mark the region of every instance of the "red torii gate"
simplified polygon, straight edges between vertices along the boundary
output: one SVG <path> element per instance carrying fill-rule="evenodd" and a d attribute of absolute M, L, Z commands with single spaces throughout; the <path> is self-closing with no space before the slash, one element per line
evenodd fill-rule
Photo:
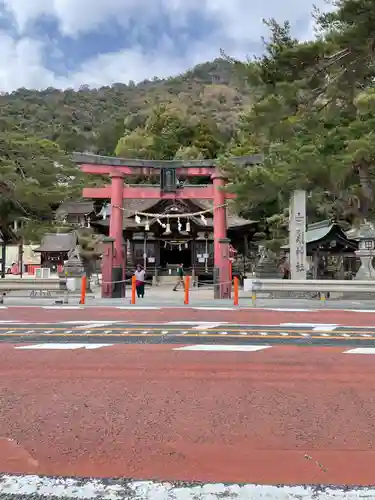
<path fill-rule="evenodd" d="M 215 274 L 218 279 L 217 298 L 229 298 L 231 294 L 230 263 L 230 250 L 226 224 L 226 199 L 234 198 L 234 194 L 225 193 L 226 178 L 215 164 L 215 160 L 170 161 L 127 159 L 80 153 L 73 153 L 73 161 L 78 164 L 83 172 L 88 174 L 107 175 L 111 178 L 111 184 L 103 187 L 83 188 L 83 197 L 93 199 L 110 199 L 112 211 L 110 219 L 109 238 L 104 252 L 102 266 L 102 297 L 114 297 L 112 283 L 123 279 L 125 275 L 125 257 L 123 249 L 123 199 L 191 199 L 206 199 L 213 200 L 214 236 L 214 262 Z M 153 177 L 167 170 L 180 177 L 208 177 L 212 178 L 212 184 L 207 186 L 182 187 L 177 189 L 165 190 L 161 186 L 147 185 L 128 186 L 124 181 L 126 176 L 138 176 Z M 262 163 L 260 154 L 252 156 L 234 157 L 228 161 L 244 166 Z M 124 287 L 120 287 L 120 297 L 124 292 Z"/>

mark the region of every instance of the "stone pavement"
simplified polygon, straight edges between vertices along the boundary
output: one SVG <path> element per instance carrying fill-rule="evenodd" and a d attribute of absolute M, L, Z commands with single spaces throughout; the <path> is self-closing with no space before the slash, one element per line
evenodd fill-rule
<path fill-rule="evenodd" d="M 189 305 L 184 305 L 184 293 L 182 289 L 175 292 L 169 287 L 146 288 L 145 299 L 136 299 L 136 306 L 131 306 L 131 289 L 127 288 L 127 297 L 119 299 L 101 299 L 100 294 L 100 289 L 96 288 L 93 293 L 88 294 L 86 298 L 86 306 L 103 307 L 133 307 L 137 308 L 144 307 L 204 307 L 221 309 L 234 307 L 232 299 L 219 300 L 213 298 L 213 288 L 195 288 L 190 291 Z M 362 310 L 375 310 L 375 300 L 344 300 L 334 299 L 323 302 L 317 299 L 277 298 L 259 298 L 253 305 L 250 292 L 240 291 L 239 308 L 254 308 L 297 309 L 339 309 Z M 5 297 L 3 306 L 48 306 L 56 304 L 56 301 L 62 301 L 64 295 L 52 292 L 50 297 L 31 298 L 26 292 L 13 292 Z M 80 294 L 69 294 L 68 306 L 79 306 Z"/>

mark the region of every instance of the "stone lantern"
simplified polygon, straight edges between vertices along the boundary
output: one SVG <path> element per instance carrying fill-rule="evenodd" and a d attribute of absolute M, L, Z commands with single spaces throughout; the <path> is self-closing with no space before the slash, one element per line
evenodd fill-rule
<path fill-rule="evenodd" d="M 375 270 L 373 266 L 373 262 L 375 255 L 375 229 L 372 223 L 368 222 L 364 222 L 360 227 L 355 237 L 358 242 L 358 250 L 355 252 L 356 256 L 360 258 L 361 265 L 354 279 L 359 280 L 375 280 Z"/>

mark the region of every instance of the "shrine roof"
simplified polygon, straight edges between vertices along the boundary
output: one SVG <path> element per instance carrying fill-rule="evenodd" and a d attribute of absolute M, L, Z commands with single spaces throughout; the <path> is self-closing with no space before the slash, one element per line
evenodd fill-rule
<path fill-rule="evenodd" d="M 339 241 L 344 242 L 356 248 L 357 244 L 354 240 L 347 237 L 344 231 L 338 223 L 328 220 L 318 222 L 307 225 L 305 236 L 307 245 L 321 242 L 321 241 L 330 239 Z M 283 249 L 289 249 L 289 244 L 280 247 Z"/>
<path fill-rule="evenodd" d="M 77 235 L 73 232 L 68 233 L 49 233 L 45 234 L 43 238 L 40 246 L 33 251 L 35 252 L 68 252 L 76 247 L 77 243 Z"/>
<path fill-rule="evenodd" d="M 129 229 L 142 228 L 144 224 L 137 224 L 134 219 L 135 215 L 140 212 L 165 214 L 167 212 L 158 209 L 163 201 L 168 203 L 170 200 L 140 200 L 126 199 L 123 206 L 126 210 L 124 218 L 124 228 Z M 228 228 L 237 228 L 252 225 L 258 221 L 248 220 L 243 218 L 235 214 L 231 206 L 229 204 L 227 211 L 227 220 Z M 192 200 L 184 200 L 196 206 L 198 210 L 188 209 L 185 213 L 190 213 L 196 211 L 213 210 L 213 206 L 212 201 L 204 199 L 196 199 Z M 213 227 L 213 219 L 210 213 L 206 217 L 208 227 Z M 194 221 L 198 226 L 206 227 L 206 225 L 198 218 Z M 95 223 L 104 226 L 108 226 L 108 220 L 101 221 L 95 221 Z M 111 206 L 107 204 L 106 212 L 107 216 L 111 216 Z M 181 217 L 184 218 L 184 213 L 181 212 Z"/>
<path fill-rule="evenodd" d="M 61 217 L 65 215 L 87 215 L 91 213 L 95 210 L 94 201 L 87 200 L 75 201 L 70 200 L 62 203 L 61 204 L 56 211 L 56 216 Z"/>
<path fill-rule="evenodd" d="M 217 159 L 198 160 L 158 160 L 136 159 L 130 159 L 98 155 L 87 153 L 73 152 L 72 157 L 73 161 L 78 164 L 88 164 L 118 166 L 157 168 L 155 169 L 166 168 L 186 168 L 190 167 L 194 168 L 205 167 L 214 167 L 218 161 Z M 263 155 L 246 155 L 248 156 L 231 157 L 227 160 L 238 165 L 254 165 L 262 163 L 263 159 Z"/>

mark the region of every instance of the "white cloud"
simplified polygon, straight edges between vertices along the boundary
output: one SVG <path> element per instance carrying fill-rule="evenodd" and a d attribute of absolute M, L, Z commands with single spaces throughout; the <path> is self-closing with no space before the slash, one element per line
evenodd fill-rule
<path fill-rule="evenodd" d="M 248 53 L 249 45 L 259 43 L 260 37 L 266 33 L 261 19 L 273 17 L 279 20 L 289 19 L 292 23 L 308 16 L 312 8 L 312 0 L 269 0 L 265 2 L 252 0 L 128 0 L 4 0 L 7 11 L 12 15 L 20 38 L 14 41 L 9 35 L 0 35 L 0 90 L 11 90 L 20 86 L 39 88 L 52 85 L 62 87 L 86 84 L 93 86 L 108 84 L 118 81 L 139 80 L 178 73 L 195 64 L 218 56 L 221 47 L 229 54 L 243 57 Z M 167 38 L 161 39 L 152 53 L 145 53 L 142 47 L 137 46 L 115 53 L 100 55 L 84 62 L 76 72 L 65 78 L 58 77 L 43 66 L 43 44 L 29 37 L 30 26 L 42 16 L 49 16 L 55 19 L 62 34 L 74 38 L 102 27 L 108 29 L 115 20 L 129 30 L 147 35 L 150 28 L 162 14 L 167 15 L 174 27 L 183 29 L 188 24 L 189 14 L 198 12 L 213 22 L 214 29 L 205 40 L 191 41 L 184 55 L 178 56 L 173 48 L 173 41 Z M 316 5 L 325 8 L 325 0 L 315 0 Z M 298 36 L 305 39 L 312 34 L 299 32 Z"/>

